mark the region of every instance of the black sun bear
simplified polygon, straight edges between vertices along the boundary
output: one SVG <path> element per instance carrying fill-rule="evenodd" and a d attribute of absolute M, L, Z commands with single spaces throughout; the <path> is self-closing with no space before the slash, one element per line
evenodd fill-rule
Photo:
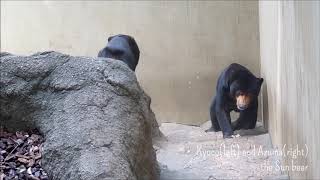
<path fill-rule="evenodd" d="M 255 128 L 256 123 L 257 119 L 258 103 L 258 97 L 260 90 L 260 88 L 263 82 L 263 78 L 256 78 L 248 69 L 243 66 L 239 64 L 233 63 L 226 68 L 219 76 L 216 88 L 216 95 L 213 100 L 210 107 L 210 116 L 212 124 L 212 127 L 205 132 L 214 131 L 216 132 L 221 130 L 223 134 L 223 138 L 231 138 L 233 134 L 233 131 L 241 129 L 251 129 Z M 230 112 L 233 111 L 240 112 L 238 120 L 231 124 Z"/>
<path fill-rule="evenodd" d="M 137 65 L 139 60 L 140 52 L 137 44 L 133 37 L 132 37 L 128 35 L 118 34 L 119 35 L 112 36 L 108 38 L 108 42 L 106 46 L 103 49 L 99 51 L 98 56 L 99 57 L 111 58 L 114 59 L 122 61 L 128 65 L 131 70 L 135 71 Z"/>

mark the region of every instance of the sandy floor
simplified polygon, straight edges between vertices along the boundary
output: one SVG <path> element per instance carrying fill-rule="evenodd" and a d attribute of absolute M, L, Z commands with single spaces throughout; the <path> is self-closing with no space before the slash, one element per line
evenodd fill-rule
<path fill-rule="evenodd" d="M 190 126 L 172 123 L 163 123 L 160 128 L 167 140 L 156 143 L 155 147 L 157 151 L 157 158 L 161 167 L 161 179 L 249 179 L 288 179 L 288 176 L 279 171 L 277 164 L 280 158 L 271 154 L 276 151 L 273 150 L 268 133 L 263 132 L 262 128 L 256 128 L 256 130 L 235 132 L 242 136 L 231 139 L 223 139 L 221 132 L 216 133 L 214 132 L 206 133 L 203 131 L 211 125 L 207 123 L 200 127 Z"/>

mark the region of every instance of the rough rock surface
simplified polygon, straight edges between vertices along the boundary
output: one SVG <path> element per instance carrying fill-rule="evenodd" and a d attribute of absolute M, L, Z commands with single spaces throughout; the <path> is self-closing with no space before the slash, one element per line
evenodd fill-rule
<path fill-rule="evenodd" d="M 23 130 L 36 127 L 45 136 L 44 151 L 42 165 L 52 179 L 73 179 L 77 180 L 104 179 L 114 178 L 119 179 L 157 179 L 159 173 L 154 150 L 152 146 L 152 137 L 160 136 L 160 132 L 153 113 L 150 108 L 150 99 L 143 91 L 137 82 L 135 74 L 122 62 L 104 58 L 75 57 L 55 52 L 43 52 L 28 56 L 17 56 L 7 53 L 1 53 L 0 70 L 0 124 L 14 130 Z"/>

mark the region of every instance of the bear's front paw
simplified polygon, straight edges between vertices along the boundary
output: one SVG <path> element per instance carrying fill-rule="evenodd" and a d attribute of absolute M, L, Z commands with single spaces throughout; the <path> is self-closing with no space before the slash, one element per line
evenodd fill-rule
<path fill-rule="evenodd" d="M 226 138 L 233 138 L 233 132 L 224 132 L 223 135 L 224 140 Z"/>

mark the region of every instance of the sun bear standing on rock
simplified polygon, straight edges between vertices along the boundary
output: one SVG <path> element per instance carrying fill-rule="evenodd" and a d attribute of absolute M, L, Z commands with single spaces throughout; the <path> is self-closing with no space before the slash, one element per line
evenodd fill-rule
<path fill-rule="evenodd" d="M 135 69 L 137 65 L 139 60 L 140 52 L 138 46 L 136 42 L 133 37 L 126 35 L 120 34 L 118 35 L 112 36 L 108 38 L 108 42 L 106 46 L 106 47 L 99 51 L 98 56 L 99 57 L 111 58 L 114 59 L 122 61 L 128 65 L 131 70 L 135 71 Z"/>
<path fill-rule="evenodd" d="M 216 132 L 221 130 L 223 133 L 223 138 L 231 138 L 233 134 L 233 131 L 241 129 L 251 129 L 255 128 L 256 123 L 257 119 L 258 103 L 258 97 L 263 78 L 257 78 L 246 68 L 239 64 L 233 63 L 224 70 L 219 77 L 216 88 L 216 95 L 213 100 L 210 107 L 210 114 L 212 125 L 210 129 L 206 130 L 206 132 L 210 131 L 214 131 Z M 237 121 L 231 124 L 230 112 L 232 111 L 240 112 L 240 115 Z"/>

